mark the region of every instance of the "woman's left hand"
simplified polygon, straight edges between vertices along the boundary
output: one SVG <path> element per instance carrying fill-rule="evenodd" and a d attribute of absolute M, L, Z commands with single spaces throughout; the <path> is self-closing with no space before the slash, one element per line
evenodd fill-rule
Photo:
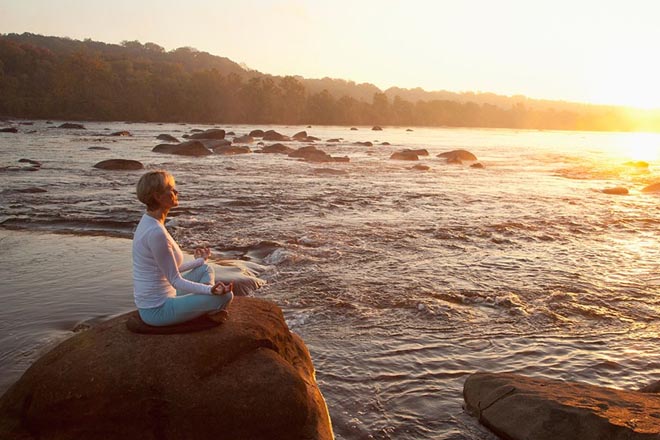
<path fill-rule="evenodd" d="M 197 258 L 203 258 L 205 262 L 209 258 L 211 254 L 211 250 L 207 247 L 204 247 L 200 248 L 196 248 L 194 251 L 194 257 Z"/>

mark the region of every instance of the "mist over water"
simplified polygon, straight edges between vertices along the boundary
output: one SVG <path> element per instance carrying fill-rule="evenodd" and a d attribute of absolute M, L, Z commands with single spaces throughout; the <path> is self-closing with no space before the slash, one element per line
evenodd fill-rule
<path fill-rule="evenodd" d="M 378 132 L 362 127 L 356 132 L 344 127 L 311 127 L 306 132 L 321 139 L 315 146 L 335 156 L 350 156 L 350 163 L 310 164 L 281 155 L 259 154 L 189 158 L 152 153 L 158 133 L 180 136 L 201 125 L 86 123 L 87 130 L 59 130 L 37 120 L 30 134 L 0 134 L 0 166 L 18 165 L 18 158 L 42 161 L 42 169 L 34 172 L 1 172 L 0 222 L 5 228 L 52 231 L 130 238 L 143 210 L 133 192 L 141 172 L 101 171 L 91 165 L 108 158 L 138 159 L 149 169 L 165 168 L 176 176 L 181 205 L 170 214 L 169 229 L 184 248 L 208 244 L 217 258 L 242 258 L 269 265 L 267 286 L 254 293 L 281 305 L 291 329 L 301 335 L 310 349 L 322 391 L 327 402 L 338 439 L 488 439 L 493 437 L 462 411 L 462 385 L 467 375 L 478 370 L 505 371 L 632 389 L 648 384 L 660 373 L 659 337 L 658 196 L 640 192 L 643 187 L 660 179 L 659 135 L 639 134 L 458 129 L 390 128 Z M 99 310 L 73 306 L 56 311 L 57 319 L 46 323 L 24 321 L 21 338 L 0 338 L 3 364 L 18 374 L 27 362 L 17 362 L 13 354 L 44 343 L 29 335 L 63 332 L 64 323 L 116 313 L 131 307 L 131 291 L 125 297 L 99 306 Z M 486 169 L 447 164 L 436 154 L 461 147 L 474 153 Z M 405 148 L 426 148 L 431 155 L 419 159 L 430 171 L 412 171 L 413 162 L 393 161 L 388 156 Z M 11 298 L 9 314 L 29 316 L 35 305 L 29 298 Z M 290 136 L 305 127 L 222 126 L 239 136 L 257 128 L 271 128 Z M 605 195 L 600 190 L 618 186 L 629 188 L 628 196 Z M 117 138 L 104 135 L 121 130 L 131 131 L 133 138 Z M 5 254 L 2 270 L 20 273 Z M 626 162 L 648 160 L 648 169 Z M 373 141 L 373 147 L 353 145 L 358 141 Z M 42 188 L 47 192 L 24 192 L 27 188 Z M 343 138 L 340 143 L 326 143 L 330 138 Z M 10 283 L 0 288 L 6 296 Z M 308 144 L 291 142 L 292 148 Z"/>

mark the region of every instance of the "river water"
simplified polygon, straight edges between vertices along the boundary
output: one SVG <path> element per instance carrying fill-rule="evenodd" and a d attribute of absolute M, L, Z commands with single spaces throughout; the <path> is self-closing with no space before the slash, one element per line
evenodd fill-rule
<path fill-rule="evenodd" d="M 25 166 L 17 160 L 27 158 L 43 163 L 39 171 L 1 171 L 0 227 L 8 229 L 93 235 L 87 238 L 43 235 L 77 246 L 72 240 L 95 240 L 90 265 L 97 271 L 100 260 L 130 273 L 130 261 L 112 250 L 125 248 L 143 209 L 134 197 L 134 186 L 142 172 L 102 171 L 91 166 L 111 157 L 140 160 L 148 169 L 166 168 L 176 176 L 181 202 L 167 225 L 184 249 L 200 244 L 210 245 L 216 258 L 245 258 L 269 267 L 262 275 L 269 283 L 253 295 L 274 301 L 283 309 L 291 329 L 301 335 L 310 349 L 338 439 L 489 439 L 495 438 L 462 410 L 462 385 L 468 374 L 477 371 L 507 371 L 634 390 L 657 379 L 660 372 L 659 217 L 658 196 L 640 190 L 660 179 L 660 134 L 457 129 L 404 127 L 373 131 L 368 127 L 287 127 L 221 126 L 239 136 L 255 128 L 274 129 L 289 136 L 301 130 L 321 139 L 314 145 L 334 156 L 349 156 L 350 163 L 313 164 L 274 154 L 217 155 L 195 158 L 152 153 L 158 133 L 180 136 L 208 126 L 176 124 L 85 123 L 86 130 L 56 129 L 60 122 L 34 121 L 33 125 L 20 125 L 18 134 L 0 133 L 0 167 Z M 130 280 L 123 281 L 127 290 L 100 303 L 81 300 L 90 274 L 83 268 L 58 268 L 64 281 L 43 285 L 43 289 L 58 289 L 69 307 L 52 308 L 48 319 L 32 319 L 49 298 L 48 293 L 14 294 L 25 287 L 18 278 L 28 276 L 28 256 L 41 255 L 29 233 L 4 234 L 0 267 L 6 275 L 0 291 L 4 299 L 0 367 L 7 372 L 0 393 L 38 356 L 39 350 L 68 335 L 77 321 L 91 321 L 131 309 Z M 407 148 L 425 148 L 431 154 L 418 162 L 430 166 L 428 171 L 411 170 L 412 162 L 389 160 L 391 153 Z M 484 169 L 448 164 L 437 153 L 464 148 L 475 154 Z M 629 188 L 629 195 L 607 195 L 601 190 L 619 186 Z M 131 137 L 106 136 L 120 130 L 130 131 Z M 94 279 L 117 283 L 109 272 Z M 646 160 L 648 168 L 629 163 Z M 55 272 L 39 279 L 58 278 Z M 354 145 L 369 140 L 374 146 Z"/>

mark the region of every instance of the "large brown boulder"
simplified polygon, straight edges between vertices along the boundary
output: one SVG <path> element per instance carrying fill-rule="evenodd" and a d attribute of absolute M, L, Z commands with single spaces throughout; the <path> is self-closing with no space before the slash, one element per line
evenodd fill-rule
<path fill-rule="evenodd" d="M 566 381 L 531 378 L 509 373 L 477 373 L 468 377 L 464 385 L 464 396 L 468 411 L 478 417 L 480 422 L 503 438 L 511 440 L 525 439 L 544 440 L 647 440 L 660 438 L 660 396 L 638 392 L 619 390 Z"/>
<path fill-rule="evenodd" d="M 178 144 L 159 144 L 151 150 L 154 152 L 189 156 L 204 156 L 212 154 L 214 153 L 200 141 L 192 140 L 193 141 L 188 141 Z"/>
<path fill-rule="evenodd" d="M 472 153 L 466 150 L 459 149 L 461 150 L 454 150 L 438 154 L 437 157 L 446 158 L 449 163 L 461 163 L 461 161 L 476 161 L 477 157 Z"/>
<path fill-rule="evenodd" d="M 136 160 L 120 159 L 109 159 L 97 163 L 92 167 L 105 170 L 141 170 L 145 168 L 142 163 Z"/>
<path fill-rule="evenodd" d="M 125 326 L 129 314 L 125 314 L 70 338 L 35 362 L 0 400 L 0 438 L 39 439 L 256 439 L 332 439 L 332 431 L 325 402 L 317 386 L 309 353 L 301 339 L 289 331 L 279 308 L 266 300 L 237 297 L 229 308 L 229 320 L 218 327 L 195 333 L 163 335 L 132 334 Z"/>

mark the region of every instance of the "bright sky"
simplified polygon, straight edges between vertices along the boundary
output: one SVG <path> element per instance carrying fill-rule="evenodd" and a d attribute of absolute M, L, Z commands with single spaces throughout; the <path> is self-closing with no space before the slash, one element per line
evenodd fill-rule
<path fill-rule="evenodd" d="M 189 46 L 245 64 L 262 72 L 278 75 L 294 74 L 310 78 L 330 77 L 374 84 L 383 90 L 391 86 L 437 90 L 492 92 L 507 95 L 522 94 L 530 97 L 660 108 L 660 63 L 657 46 L 660 41 L 660 1 L 652 0 L 233 0 L 0 0 L 0 33 L 25 32 L 117 43 L 126 40 L 157 43 L 169 50 L 183 46 Z"/>

